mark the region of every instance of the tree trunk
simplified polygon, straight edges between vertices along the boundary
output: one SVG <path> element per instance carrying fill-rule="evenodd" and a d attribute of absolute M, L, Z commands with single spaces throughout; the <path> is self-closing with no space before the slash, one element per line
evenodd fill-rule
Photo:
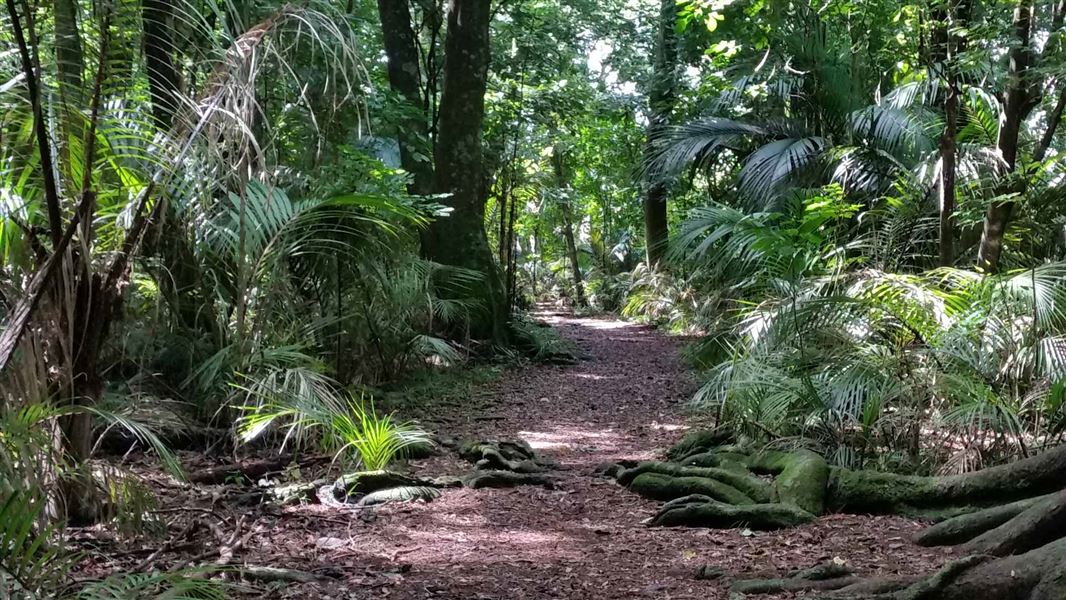
<path fill-rule="evenodd" d="M 444 202 L 453 209 L 451 214 L 432 223 L 424 240 L 427 255 L 438 262 L 476 270 L 485 277 L 484 290 L 453 290 L 447 293 L 469 297 L 474 296 L 483 303 L 483 313 L 472 320 L 471 333 L 474 337 L 501 342 L 506 340 L 506 302 L 499 271 L 489 246 L 484 226 L 485 191 L 482 140 L 485 95 L 490 55 L 489 27 L 491 16 L 489 0 L 453 0 L 448 16 L 443 87 L 440 105 L 438 136 L 435 151 L 434 193 L 451 195 Z"/>
<path fill-rule="evenodd" d="M 645 160 L 649 161 L 654 156 L 656 143 L 668 126 L 676 101 L 677 38 L 675 33 L 678 6 L 676 0 L 662 0 L 661 5 L 655 59 L 649 91 L 649 122 L 645 147 Z M 649 169 L 645 175 L 643 204 L 645 225 L 646 258 L 649 266 L 659 265 L 665 253 L 668 237 L 667 199 L 669 191 L 668 183 L 658 174 Z"/>
<path fill-rule="evenodd" d="M 180 325 L 190 330 L 199 330 L 213 335 L 215 330 L 212 308 L 208 299 L 212 295 L 202 290 L 202 275 L 193 254 L 192 245 L 181 227 L 164 227 L 165 224 L 178 224 L 181 218 L 178 212 L 168 203 L 156 235 L 147 241 L 146 253 L 160 258 L 162 268 L 155 278 L 174 316 Z M 143 0 L 142 10 L 145 61 L 151 99 L 152 114 L 158 128 L 169 133 L 175 125 L 174 119 L 180 108 L 181 78 L 174 61 L 174 47 L 171 26 L 173 8 L 172 0 Z"/>
<path fill-rule="evenodd" d="M 931 68 L 939 72 L 945 83 L 944 112 L 945 124 L 939 141 L 940 169 L 939 187 L 940 191 L 939 228 L 939 265 L 952 266 L 954 262 L 954 222 L 953 215 L 956 204 L 956 140 L 959 90 L 957 68 L 954 62 L 964 43 L 955 32 L 956 28 L 965 26 L 969 11 L 968 5 L 961 5 L 956 12 L 949 2 L 938 3 L 933 12 L 935 26 L 930 44 L 932 51 Z"/>
<path fill-rule="evenodd" d="M 178 108 L 180 79 L 172 57 L 173 47 L 170 24 L 172 13 L 171 0 L 143 0 L 142 19 L 143 19 L 145 60 L 152 103 L 152 112 L 158 127 L 168 132 L 173 124 L 174 116 Z"/>
<path fill-rule="evenodd" d="M 1024 0 L 1014 11 L 1013 21 L 1014 41 L 1009 53 L 1010 66 L 1004 100 L 1004 116 L 1000 126 L 997 148 L 1002 160 L 1002 182 L 997 189 L 997 196 L 1018 194 L 1024 191 L 1023 183 L 1015 177 L 1019 145 L 1019 136 L 1022 124 L 1034 106 L 1031 90 L 1031 68 L 1033 64 L 1033 52 L 1031 46 L 1031 33 L 1033 6 L 1032 1 Z M 978 255 L 978 266 L 987 272 L 994 272 L 998 270 L 1002 249 L 1003 238 L 1013 207 L 1013 202 L 993 202 L 987 210 Z"/>
<path fill-rule="evenodd" d="M 575 239 L 573 223 L 573 216 L 571 192 L 565 169 L 565 154 L 557 147 L 553 150 L 552 159 L 553 169 L 556 181 L 556 188 L 560 195 L 559 206 L 563 222 L 563 232 L 575 290 L 575 300 L 578 306 L 583 307 L 587 306 L 582 276 Z"/>
<path fill-rule="evenodd" d="M 81 144 L 84 130 L 81 110 L 83 106 L 83 82 L 84 60 L 81 40 L 78 29 L 77 4 L 76 0 L 54 0 L 55 50 L 59 87 L 62 119 L 59 128 L 62 134 L 57 144 L 57 151 L 61 159 L 58 165 L 71 167 L 70 144 Z M 61 181 L 66 181 L 74 186 L 73 171 L 62 172 Z"/>
<path fill-rule="evenodd" d="M 417 41 L 412 25 L 410 8 L 407 0 L 377 0 L 388 67 L 388 75 L 391 89 L 396 92 L 413 108 L 420 112 L 423 107 L 421 70 Z M 431 193 L 433 186 L 433 165 L 425 156 L 427 152 L 419 150 L 427 133 L 428 115 L 422 113 L 420 117 L 414 114 L 402 121 L 399 134 L 401 165 L 414 178 L 407 190 L 412 194 L 425 195 Z"/>
<path fill-rule="evenodd" d="M 958 100 L 958 88 L 956 78 L 949 74 L 945 103 L 945 126 L 940 141 L 939 150 L 941 159 L 939 233 L 939 264 L 948 268 L 954 264 L 954 221 L 953 216 L 956 203 L 956 131 Z"/>

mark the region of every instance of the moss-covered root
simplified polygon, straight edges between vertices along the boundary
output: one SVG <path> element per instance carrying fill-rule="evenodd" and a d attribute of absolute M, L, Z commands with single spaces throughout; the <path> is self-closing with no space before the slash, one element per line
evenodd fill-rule
<path fill-rule="evenodd" d="M 464 485 L 472 489 L 489 488 L 500 488 L 513 487 L 521 485 L 538 485 L 552 490 L 555 485 L 555 480 L 547 475 L 536 473 L 519 473 L 511 471 L 497 470 L 477 470 L 463 481 Z"/>
<path fill-rule="evenodd" d="M 749 499 L 745 504 L 756 503 L 766 503 L 771 501 L 771 483 L 753 476 L 750 472 L 709 467 L 687 467 L 673 463 L 654 461 L 645 461 L 620 473 L 617 478 L 618 483 L 629 487 L 638 476 L 647 473 L 653 473 L 682 478 L 704 478 L 716 480 L 739 491 Z M 726 502 L 731 500 L 707 494 Z M 669 500 L 680 496 L 676 495 L 669 498 L 657 498 Z M 704 493 L 695 491 L 690 493 Z"/>
<path fill-rule="evenodd" d="M 519 441 L 480 441 L 468 442 L 462 445 L 459 451 L 461 457 L 475 464 L 477 468 L 487 470 L 503 470 L 521 473 L 538 473 L 546 471 L 549 465 L 542 458 L 537 456 L 527 442 Z"/>
<path fill-rule="evenodd" d="M 407 486 L 434 486 L 430 481 L 386 470 L 357 472 L 344 475 L 335 480 L 333 487 L 333 494 L 336 499 L 343 501 L 348 498 L 359 497 L 384 489 Z"/>
<path fill-rule="evenodd" d="M 676 477 L 653 472 L 642 473 L 630 482 L 629 489 L 643 497 L 655 500 L 666 501 L 692 495 L 703 495 L 724 503 L 736 505 L 752 505 L 756 503 L 751 498 L 735 488 L 718 480 L 705 477 Z"/>
<path fill-rule="evenodd" d="M 825 496 L 830 472 L 828 464 L 822 456 L 807 450 L 799 450 L 790 452 L 765 451 L 752 456 L 748 464 L 752 471 L 775 475 L 773 486 L 773 499 L 781 503 L 797 507 L 810 514 L 822 515 L 825 504 Z"/>
<path fill-rule="evenodd" d="M 734 433 L 728 428 L 718 428 L 710 430 L 694 430 L 689 432 L 677 443 L 667 451 L 666 455 L 669 460 L 677 460 L 692 454 L 709 450 L 731 441 Z"/>
<path fill-rule="evenodd" d="M 1050 496 L 1045 495 L 960 515 L 944 520 L 918 533 L 914 539 L 915 543 L 924 546 L 941 546 L 965 543 L 1009 521 L 1031 507 Z"/>
<path fill-rule="evenodd" d="M 728 528 L 745 526 L 754 529 L 770 530 L 793 527 L 812 522 L 816 516 L 793 505 L 777 503 L 736 506 L 723 503 L 702 495 L 693 495 L 676 499 L 665 504 L 660 510 L 648 523 L 651 526 L 673 527 L 677 526 L 719 528 Z"/>
<path fill-rule="evenodd" d="M 956 506 L 988 506 L 1006 503 L 1050 493 L 1062 489 L 1066 476 L 1066 443 L 1039 455 L 1011 463 L 960 475 L 937 477 L 922 477 L 842 469 L 834 469 L 830 480 L 828 508 L 853 512 L 906 512 L 908 508 L 914 509 Z"/>
<path fill-rule="evenodd" d="M 748 454 L 733 451 L 721 450 L 709 450 L 696 452 L 674 462 L 683 466 L 704 467 L 710 467 L 742 472 L 749 472 L 746 464 L 749 458 Z"/>
<path fill-rule="evenodd" d="M 1066 536 L 1066 490 L 1048 496 L 1037 502 L 1013 518 L 999 526 L 986 532 L 970 541 L 964 548 L 967 553 L 1003 556 L 1025 552 L 1044 545 Z"/>
<path fill-rule="evenodd" d="M 764 578 L 746 579 L 735 581 L 730 588 L 730 592 L 735 595 L 758 594 L 773 594 L 787 592 L 816 591 L 824 591 L 837 590 L 857 583 L 861 580 L 854 576 L 851 571 L 844 563 L 831 562 L 793 573 L 783 578 Z"/>
<path fill-rule="evenodd" d="M 985 556 L 970 556 L 949 563 L 939 571 L 896 592 L 874 593 L 861 585 L 845 587 L 838 593 L 823 598 L 856 600 L 1061 600 L 1066 597 L 1066 540 L 1061 539 L 1052 543 L 1019 555 L 996 558 Z"/>

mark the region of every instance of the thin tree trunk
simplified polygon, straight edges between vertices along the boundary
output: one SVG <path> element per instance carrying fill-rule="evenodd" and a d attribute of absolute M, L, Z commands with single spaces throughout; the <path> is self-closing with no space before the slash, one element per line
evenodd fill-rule
<path fill-rule="evenodd" d="M 1066 82 L 1060 82 L 1062 88 L 1059 92 L 1058 98 L 1054 107 L 1047 117 L 1047 127 L 1033 154 L 1033 161 L 1038 163 L 1043 161 L 1061 122 L 1064 109 L 1066 109 Z"/>
<path fill-rule="evenodd" d="M 171 0 L 143 0 L 142 17 L 143 21 L 145 61 L 152 104 L 152 114 L 161 130 L 167 131 L 171 128 L 178 105 L 180 79 L 172 57 L 173 44 L 170 26 L 172 11 Z"/>
<path fill-rule="evenodd" d="M 448 16 L 443 87 L 440 104 L 438 133 L 435 154 L 434 193 L 451 194 L 445 202 L 453 209 L 451 214 L 432 223 L 424 240 L 426 254 L 437 262 L 474 269 L 485 277 L 485 289 L 475 291 L 485 308 L 471 323 L 471 334 L 479 338 L 505 342 L 507 313 L 505 296 L 499 270 L 489 246 L 484 226 L 485 191 L 482 140 L 484 104 L 490 55 L 489 28 L 491 17 L 489 0 L 453 0 Z"/>
<path fill-rule="evenodd" d="M 656 142 L 668 126 L 676 101 L 677 42 L 675 29 L 678 9 L 676 0 L 661 0 L 660 14 L 654 67 L 649 93 L 649 121 L 645 151 L 645 161 L 650 160 L 654 155 Z M 658 265 L 664 255 L 668 238 L 667 202 L 669 187 L 659 174 L 650 168 L 645 176 L 643 201 L 647 263 L 651 266 Z"/>
<path fill-rule="evenodd" d="M 60 161 L 60 165 L 71 167 L 69 148 L 72 142 L 80 145 L 84 130 L 81 110 L 83 103 L 83 72 L 85 67 L 81 39 L 78 29 L 77 4 L 76 0 L 54 0 L 55 49 L 62 119 L 59 130 L 63 133 L 57 144 L 58 153 L 65 159 Z M 69 177 L 71 173 L 67 172 L 64 176 Z"/>
<path fill-rule="evenodd" d="M 945 100 L 945 127 L 940 140 L 941 171 L 940 182 L 939 249 L 940 266 L 952 266 L 954 262 L 954 220 L 953 215 L 956 203 L 956 146 L 955 142 L 958 99 L 958 88 L 954 77 L 949 77 L 947 96 Z"/>
<path fill-rule="evenodd" d="M 556 188 L 560 195 L 559 206 L 563 222 L 563 232 L 575 290 L 575 298 L 577 305 L 583 307 L 587 306 L 587 301 L 585 295 L 582 275 L 579 263 L 573 224 L 573 213 L 570 195 L 571 190 L 565 169 L 565 155 L 558 147 L 553 151 L 552 160 L 553 169 L 556 180 Z"/>
<path fill-rule="evenodd" d="M 958 15 L 949 1 L 938 5 L 934 13 L 935 28 L 930 45 L 933 54 L 930 67 L 939 71 L 945 82 L 944 112 L 945 124 L 939 141 L 940 169 L 939 187 L 940 197 L 939 224 L 939 265 L 950 266 L 954 263 L 954 222 L 953 215 L 956 204 L 956 140 L 959 90 L 957 73 L 954 61 L 961 45 L 952 29 L 964 25 L 965 19 L 961 14 L 968 11 L 961 7 Z"/>

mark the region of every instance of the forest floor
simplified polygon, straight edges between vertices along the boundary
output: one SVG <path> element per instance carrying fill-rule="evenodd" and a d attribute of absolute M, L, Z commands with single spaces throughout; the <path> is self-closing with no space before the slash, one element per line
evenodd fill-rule
<path fill-rule="evenodd" d="M 388 504 L 369 513 L 338 510 L 315 504 L 281 508 L 240 508 L 226 503 L 226 486 L 169 486 L 161 492 L 163 510 L 219 521 L 198 534 L 175 518 L 169 525 L 171 536 L 180 529 L 193 542 L 154 553 L 150 542 L 138 548 L 100 552 L 88 571 L 143 568 L 146 555 L 162 568 L 182 563 L 197 564 L 196 554 L 211 556 L 212 540 L 227 536 L 236 541 L 230 562 L 297 569 L 326 576 L 313 583 L 245 582 L 245 594 L 266 598 L 401 599 L 656 598 L 713 600 L 728 597 L 726 582 L 696 579 L 700 566 L 712 565 L 737 574 L 774 574 L 809 567 L 835 558 L 846 560 L 856 572 L 870 574 L 908 574 L 928 571 L 947 559 L 951 550 L 920 548 L 909 539 L 923 524 L 903 517 L 831 515 L 809 526 L 778 532 L 647 528 L 642 524 L 658 507 L 595 473 L 596 466 L 615 460 L 655 458 L 680 437 L 689 424 L 683 408 L 695 385 L 677 355 L 683 341 L 649 328 L 614 320 L 545 313 L 539 315 L 579 349 L 580 362 L 567 366 L 544 365 L 506 371 L 499 380 L 482 386 L 470 403 L 426 408 L 418 421 L 440 435 L 463 439 L 523 439 L 557 463 L 555 489 L 527 486 L 505 489 L 447 489 L 433 502 Z M 471 468 L 450 451 L 409 465 L 416 474 L 431 476 L 468 472 Z"/>

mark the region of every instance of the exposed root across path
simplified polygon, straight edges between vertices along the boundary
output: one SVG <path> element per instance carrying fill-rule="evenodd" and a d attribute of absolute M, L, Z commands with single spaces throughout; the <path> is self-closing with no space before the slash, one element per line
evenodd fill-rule
<path fill-rule="evenodd" d="M 423 423 L 449 437 L 473 439 L 526 439 L 538 453 L 556 462 L 554 490 L 532 485 L 506 489 L 448 488 L 431 503 L 388 504 L 369 515 L 314 505 L 289 507 L 255 518 L 256 532 L 245 543 L 241 561 L 327 575 L 312 583 L 290 583 L 269 588 L 265 598 L 403 599 L 660 598 L 712 600 L 727 597 L 727 581 L 696 577 L 699 572 L 773 577 L 841 558 L 857 573 L 868 575 L 916 575 L 934 570 L 948 558 L 951 550 L 917 547 L 909 541 L 922 524 L 900 517 L 829 516 L 804 526 L 777 532 L 649 528 L 641 523 L 658 511 L 659 503 L 643 499 L 594 472 L 599 465 L 621 459 L 654 459 L 682 436 L 686 424 L 683 408 L 694 387 L 677 355 L 681 342 L 651 329 L 613 320 L 544 315 L 545 319 L 579 347 L 584 358 L 571 366 L 540 366 L 508 373 L 484 392 L 495 401 L 482 412 L 457 406 L 453 413 L 422 414 Z M 413 463 L 420 477 L 463 472 L 471 467 L 452 452 Z"/>
<path fill-rule="evenodd" d="M 446 435 L 475 438 L 523 438 L 559 464 L 556 490 L 528 486 L 511 489 L 452 489 L 430 504 L 384 506 L 371 523 L 333 513 L 322 523 L 298 518 L 309 531 L 288 531 L 284 518 L 273 535 L 299 537 L 288 543 L 275 538 L 279 550 L 302 542 L 307 550 L 295 559 L 306 568 L 315 562 L 337 567 L 352 575 L 346 581 L 324 586 L 326 594 L 344 598 L 664 598 L 725 599 L 725 584 L 695 578 L 701 566 L 709 564 L 737 573 L 772 574 L 810 567 L 839 556 L 857 571 L 884 575 L 921 573 L 933 569 L 944 560 L 945 550 L 915 547 L 909 540 L 920 524 L 898 517 L 832 516 L 801 528 L 772 533 L 731 530 L 686 530 L 646 528 L 641 522 L 656 513 L 659 504 L 644 500 L 594 473 L 596 466 L 614 460 L 654 458 L 683 434 L 683 404 L 690 396 L 694 385 L 676 356 L 681 342 L 653 330 L 613 320 L 548 316 L 544 317 L 580 347 L 585 358 L 576 365 L 535 367 L 508 375 L 493 389 L 497 402 L 488 415 L 436 415 L 448 428 Z M 432 473 L 461 470 L 451 455 L 423 461 L 419 466 Z M 340 548 L 315 549 L 316 537 L 343 538 Z M 290 594 L 309 593 L 313 584 L 290 588 Z M 287 510 L 296 513 L 324 511 L 316 506 Z"/>

